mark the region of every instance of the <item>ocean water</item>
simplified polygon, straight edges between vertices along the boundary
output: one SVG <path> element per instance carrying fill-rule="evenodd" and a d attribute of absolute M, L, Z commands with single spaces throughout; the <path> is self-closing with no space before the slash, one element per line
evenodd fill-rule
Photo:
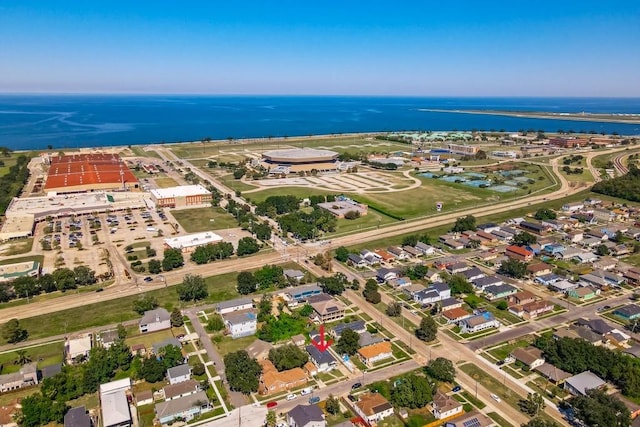
<path fill-rule="evenodd" d="M 640 113 L 640 98 L 615 99 L 599 98 L 452 98 L 305 96 L 167 96 L 31 95 L 0 95 L 0 145 L 15 149 L 72 148 L 202 140 L 206 136 L 214 139 L 298 136 L 374 131 L 443 130 L 469 131 L 473 129 L 517 131 L 523 129 L 551 131 L 564 130 L 640 135 L 640 125 L 507 117 L 450 113 L 427 112 L 422 109 L 476 109 L 530 111 L 608 113 Z"/>

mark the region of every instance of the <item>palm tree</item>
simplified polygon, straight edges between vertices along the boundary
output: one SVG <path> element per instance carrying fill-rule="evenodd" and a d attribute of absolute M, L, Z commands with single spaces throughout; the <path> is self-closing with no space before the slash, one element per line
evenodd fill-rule
<path fill-rule="evenodd" d="M 16 350 L 17 357 L 14 363 L 17 365 L 23 365 L 28 363 L 31 362 L 31 357 L 28 355 L 26 350 Z"/>

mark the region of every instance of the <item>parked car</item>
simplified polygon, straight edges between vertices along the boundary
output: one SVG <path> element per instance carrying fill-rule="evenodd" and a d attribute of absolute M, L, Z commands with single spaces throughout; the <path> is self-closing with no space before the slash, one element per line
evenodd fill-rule
<path fill-rule="evenodd" d="M 490 394 L 490 397 L 496 401 L 497 402 L 501 402 L 501 398 L 495 394 Z"/>
<path fill-rule="evenodd" d="M 311 393 L 313 389 L 312 387 L 308 387 L 302 390 L 301 390 L 300 394 L 304 396 L 305 395 L 307 395 Z"/>
<path fill-rule="evenodd" d="M 309 404 L 318 404 L 316 403 L 320 402 L 320 397 L 315 396 L 310 398 L 309 399 Z"/>
<path fill-rule="evenodd" d="M 293 400 L 298 396 L 294 393 L 292 394 L 287 395 L 286 400 Z"/>
<path fill-rule="evenodd" d="M 272 402 L 268 402 L 266 406 L 269 409 L 275 408 L 278 404 L 276 401 L 270 401 Z"/>
<path fill-rule="evenodd" d="M 353 395 L 349 394 L 348 397 L 348 399 L 352 402 L 356 402 L 357 400 L 357 398 Z"/>
<path fill-rule="evenodd" d="M 457 385 L 451 390 L 454 392 L 458 392 L 462 389 L 461 386 Z"/>
<path fill-rule="evenodd" d="M 351 388 L 352 388 L 352 390 L 358 389 L 358 388 L 362 387 L 362 383 L 358 382 L 357 382 L 353 384 Z"/>
<path fill-rule="evenodd" d="M 143 279 L 145 282 L 149 282 L 153 281 L 153 278 L 149 276 L 148 276 Z"/>

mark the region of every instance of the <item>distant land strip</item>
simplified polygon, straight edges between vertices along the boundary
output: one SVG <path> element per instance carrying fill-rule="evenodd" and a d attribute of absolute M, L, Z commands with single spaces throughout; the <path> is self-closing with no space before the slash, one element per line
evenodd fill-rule
<path fill-rule="evenodd" d="M 492 110 L 459 110 L 437 109 L 430 109 L 422 108 L 418 111 L 442 113 L 478 114 L 485 115 L 503 116 L 523 118 L 548 119 L 559 120 L 598 122 L 623 123 L 628 124 L 640 124 L 640 114 L 627 114 L 617 113 L 613 114 L 591 113 L 563 113 L 541 112 L 514 111 Z"/>

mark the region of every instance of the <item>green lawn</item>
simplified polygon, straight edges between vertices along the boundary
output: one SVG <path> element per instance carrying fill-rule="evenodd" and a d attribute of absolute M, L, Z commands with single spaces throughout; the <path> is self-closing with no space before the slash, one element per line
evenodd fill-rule
<path fill-rule="evenodd" d="M 247 347 L 256 340 L 256 336 L 251 336 L 234 339 L 229 336 L 221 337 L 223 336 L 218 336 L 213 339 L 213 342 L 216 346 L 223 357 L 227 354 L 230 353 L 245 349 Z"/>
<path fill-rule="evenodd" d="M 137 336 L 132 336 L 126 339 L 126 343 L 130 346 L 140 344 L 144 344 L 146 349 L 150 349 L 154 343 L 158 343 L 174 336 L 170 330 L 164 330 L 155 332 L 136 335 Z"/>
<path fill-rule="evenodd" d="M 234 228 L 238 226 L 236 220 L 222 208 L 216 207 L 205 207 L 203 208 L 198 208 L 179 210 L 172 210 L 171 213 L 186 232 L 192 233 L 223 229 Z"/>
<path fill-rule="evenodd" d="M 530 345 L 529 341 L 525 339 L 523 339 L 511 344 L 505 344 L 499 347 L 493 348 L 487 352 L 496 358 L 496 359 L 501 360 L 505 359 L 514 349 L 522 347 L 526 347 Z"/>
<path fill-rule="evenodd" d="M 238 191 L 242 192 L 255 189 L 260 188 L 243 182 L 239 179 L 235 179 L 232 173 L 230 173 L 225 175 L 216 177 L 215 179 L 231 189 L 231 190 Z M 202 169 L 206 171 L 203 167 Z"/>
<path fill-rule="evenodd" d="M 513 427 L 512 425 L 496 412 L 491 412 L 487 414 L 487 415 L 501 427 Z"/>
<path fill-rule="evenodd" d="M 10 244 L 9 248 L 2 253 L 3 256 L 10 256 L 19 255 L 23 254 L 28 253 L 32 250 L 34 239 L 32 238 L 25 239 L 21 239 L 14 242 Z"/>
<path fill-rule="evenodd" d="M 159 177 L 153 179 L 156 185 L 160 188 L 167 188 L 171 187 L 178 186 L 178 183 L 173 178 L 169 177 Z"/>
<path fill-rule="evenodd" d="M 6 265 L 23 262 L 32 261 L 36 261 L 42 265 L 44 259 L 44 255 L 32 255 L 34 256 L 17 257 L 19 258 L 1 259 L 0 261 L 0 265 Z"/>
<path fill-rule="evenodd" d="M 64 342 L 60 341 L 25 349 L 26 353 L 30 360 L 38 363 L 39 368 L 52 365 L 63 361 Z M 18 356 L 17 351 L 11 351 L 0 354 L 0 364 L 2 367 L 2 374 L 18 372 L 21 367 L 20 365 L 14 364 Z"/>
<path fill-rule="evenodd" d="M 520 396 L 509 388 L 501 381 L 473 363 L 468 363 L 463 365 L 459 366 L 460 369 L 479 382 L 486 388 L 500 397 L 515 408 L 518 408 L 518 403 Z"/>

